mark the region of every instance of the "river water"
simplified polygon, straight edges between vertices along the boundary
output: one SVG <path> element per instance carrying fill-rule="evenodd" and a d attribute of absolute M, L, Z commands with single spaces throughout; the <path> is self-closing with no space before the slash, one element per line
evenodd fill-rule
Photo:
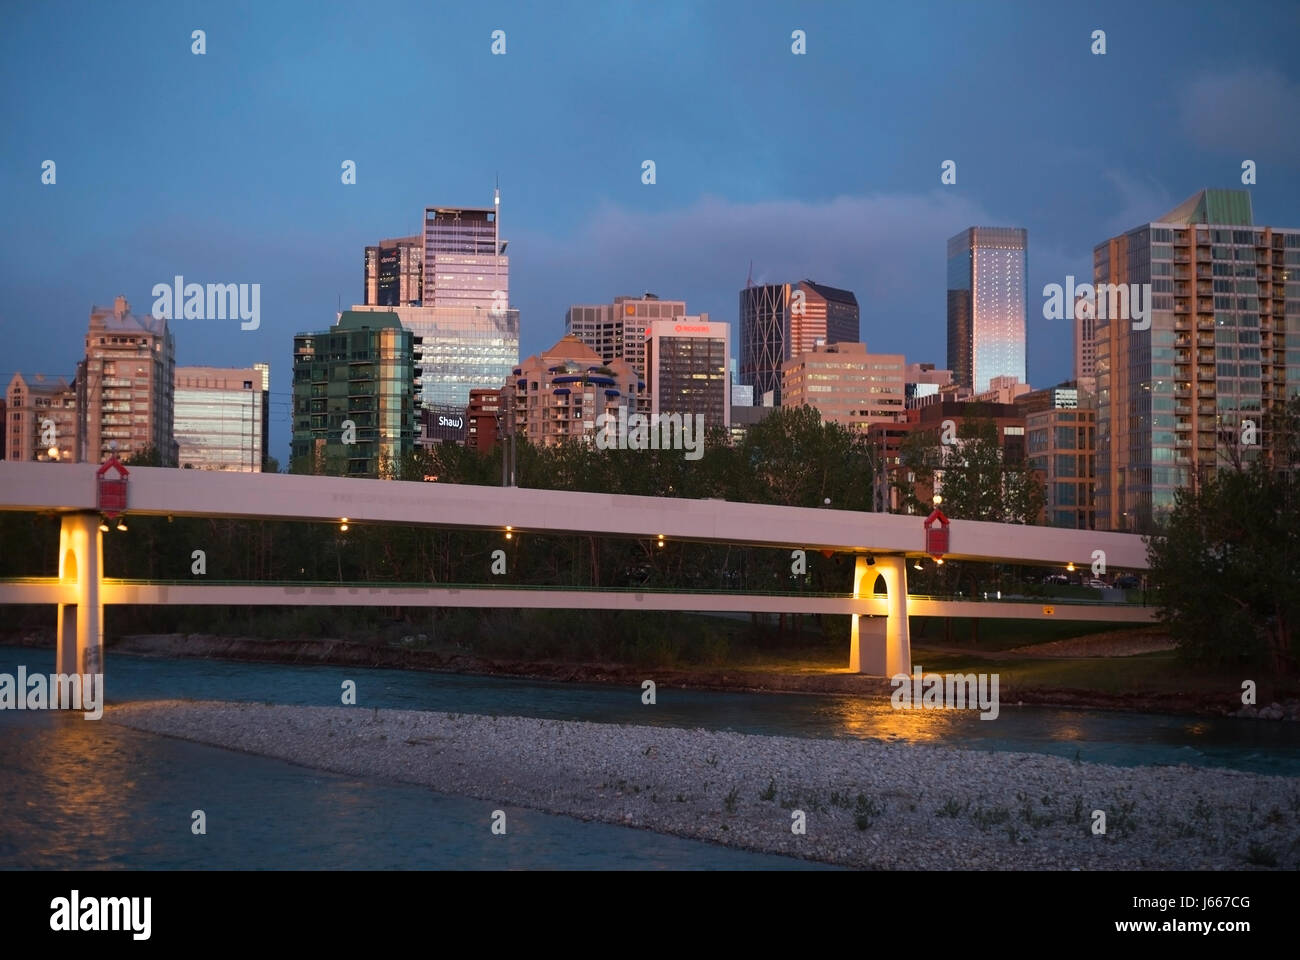
<path fill-rule="evenodd" d="M 632 829 L 507 807 L 507 836 L 490 834 L 492 804 L 396 783 L 364 781 L 52 712 L 0 711 L 0 868 L 363 869 L 803 868 L 816 865 Z M 109 654 L 105 669 L 109 703 L 166 698 L 234 700 L 338 706 L 344 680 L 356 682 L 358 706 L 725 729 L 748 733 L 924 742 L 975 749 L 1041 752 L 1120 765 L 1185 763 L 1300 777 L 1300 724 L 1002 705 L 998 720 L 982 721 L 974 711 L 893 711 L 887 702 L 847 697 L 659 690 L 655 706 L 642 705 L 640 684 L 621 688 L 391 670 L 141 658 Z M 0 646 L 0 673 L 53 671 L 54 651 Z M 207 816 L 207 835 L 191 833 L 191 813 L 200 808 Z"/>

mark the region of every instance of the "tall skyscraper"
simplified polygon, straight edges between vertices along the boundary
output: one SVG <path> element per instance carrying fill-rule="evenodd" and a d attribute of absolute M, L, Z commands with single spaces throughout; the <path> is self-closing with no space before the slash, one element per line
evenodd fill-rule
<path fill-rule="evenodd" d="M 643 296 L 617 296 L 612 304 L 586 305 L 573 305 L 566 312 L 565 323 L 566 333 L 577 337 L 593 349 L 607 362 L 620 358 L 625 359 L 644 375 L 646 368 L 645 333 L 649 324 L 658 320 L 684 317 L 686 313 L 685 300 L 662 300 L 654 294 L 647 293 Z"/>
<path fill-rule="evenodd" d="M 79 422 L 76 384 L 70 384 L 63 378 L 15 373 L 7 386 L 4 412 L 6 423 L 2 459 L 13 461 L 50 461 L 77 462 L 79 458 Z"/>
<path fill-rule="evenodd" d="M 861 317 L 856 299 L 852 292 L 805 280 L 795 284 L 775 284 L 748 286 L 740 292 L 739 382 L 754 387 L 755 403 L 761 402 L 763 395 L 771 391 L 776 405 L 781 403 L 782 364 L 820 344 L 858 342 Z"/>
<path fill-rule="evenodd" d="M 175 345 L 166 319 L 131 313 L 126 298 L 118 295 L 112 308 L 93 306 L 85 342 L 85 359 L 79 363 L 77 373 L 80 455 L 81 461 L 101 463 L 115 450 L 122 459 L 151 447 L 157 450 L 162 466 L 176 466 L 178 453 L 173 434 L 173 412 Z"/>
<path fill-rule="evenodd" d="M 175 371 L 174 432 L 178 447 L 178 463 L 181 468 L 246 472 L 260 472 L 269 452 L 266 431 L 269 390 L 269 365 L 259 364 L 249 368 L 177 367 Z"/>
<path fill-rule="evenodd" d="M 730 324 L 710 322 L 707 313 L 697 316 L 684 316 L 666 320 L 652 320 L 645 332 L 646 369 L 650 395 L 650 413 L 657 414 L 703 415 L 705 429 L 730 426 Z"/>
<path fill-rule="evenodd" d="M 365 270 L 364 303 L 368 305 L 391 306 L 422 304 L 424 268 L 424 241 L 421 235 L 407 237 L 383 240 L 380 244 L 365 247 Z"/>
<path fill-rule="evenodd" d="M 413 391 L 415 335 L 404 329 L 394 312 L 344 311 L 334 326 L 322 332 L 295 335 L 294 342 L 292 470 L 299 472 L 376 478 L 391 475 L 403 456 L 414 449 L 418 403 Z"/>
<path fill-rule="evenodd" d="M 1173 508 L 1175 489 L 1225 464 L 1234 452 L 1248 460 L 1271 443 L 1263 417 L 1300 391 L 1300 229 L 1255 226 L 1248 190 L 1202 190 L 1162 217 L 1104 242 L 1095 247 L 1097 419 L 1097 527 L 1148 533 Z M 1150 284 L 1145 318 L 1131 318 L 1134 289 L 1141 297 L 1144 284 Z M 1256 424 L 1255 444 L 1243 443 L 1246 420 Z"/>
<path fill-rule="evenodd" d="M 415 359 L 421 372 L 414 383 L 422 408 L 436 412 L 464 412 L 473 388 L 500 388 L 519 362 L 519 312 L 513 309 L 496 310 L 490 301 L 486 304 L 467 304 L 456 306 L 405 306 L 388 308 L 359 305 L 353 307 L 353 311 L 392 313 L 404 327 L 416 336 Z"/>
<path fill-rule="evenodd" d="M 492 208 L 448 207 L 429 207 L 425 209 L 423 229 L 424 254 L 422 306 L 482 307 L 503 310 L 509 306 L 509 259 L 506 255 L 507 241 L 500 239 L 499 224 L 500 196 L 497 190 Z"/>
<path fill-rule="evenodd" d="M 978 393 L 988 390 L 993 377 L 1012 376 L 1027 383 L 1025 353 L 1027 293 L 1027 231 L 1022 228 L 972 227 L 948 239 L 947 277 L 948 367 L 953 371 L 955 382 Z"/>

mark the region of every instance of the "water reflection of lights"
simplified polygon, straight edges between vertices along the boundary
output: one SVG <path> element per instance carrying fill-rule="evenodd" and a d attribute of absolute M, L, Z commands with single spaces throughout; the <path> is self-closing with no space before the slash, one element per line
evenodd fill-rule
<path fill-rule="evenodd" d="M 888 699 L 863 699 L 837 698 L 828 706 L 828 711 L 846 733 L 859 737 L 886 740 L 904 740 L 914 742 L 936 742 L 948 739 L 957 725 L 979 716 L 968 711 L 924 709 L 895 709 Z"/>
<path fill-rule="evenodd" d="M 29 768 L 40 773 L 25 785 L 29 803 L 39 809 L 44 831 L 43 848 L 54 860 L 72 864 L 84 863 L 88 835 L 101 840 L 130 834 L 129 822 L 133 814 L 136 771 L 128 765 L 128 756 L 119 737 L 104 738 L 100 734 L 100 721 L 87 721 L 78 713 L 49 716 L 53 735 L 31 737 L 32 754 Z"/>

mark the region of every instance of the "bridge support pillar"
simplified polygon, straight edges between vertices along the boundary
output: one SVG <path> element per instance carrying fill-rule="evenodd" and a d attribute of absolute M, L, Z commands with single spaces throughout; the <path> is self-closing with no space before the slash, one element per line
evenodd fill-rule
<path fill-rule="evenodd" d="M 907 602 L 906 558 L 902 556 L 877 558 L 875 566 L 868 566 L 865 557 L 858 557 L 855 564 L 853 593 L 855 597 L 871 597 L 877 576 L 883 577 L 886 585 L 888 615 L 883 618 L 852 615 L 849 668 L 851 672 L 889 677 L 899 673 L 910 674 L 911 670 L 909 624 Z"/>
<path fill-rule="evenodd" d="M 60 534 L 59 557 L 59 578 L 62 584 L 75 586 L 76 603 L 59 603 L 57 615 L 57 672 L 61 674 L 81 673 L 93 676 L 102 673 L 103 608 L 100 597 L 102 574 L 102 534 L 99 529 L 99 514 L 92 512 L 63 514 Z M 96 691 L 96 696 L 102 696 L 102 691 Z"/>

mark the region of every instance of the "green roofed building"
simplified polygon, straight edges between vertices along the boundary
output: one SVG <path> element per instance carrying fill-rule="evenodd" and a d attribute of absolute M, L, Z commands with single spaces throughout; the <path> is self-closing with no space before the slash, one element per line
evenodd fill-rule
<path fill-rule="evenodd" d="M 1094 251 L 1095 322 L 1093 339 L 1097 383 L 1096 528 L 1149 534 L 1172 509 L 1176 490 L 1235 462 L 1250 461 L 1270 448 L 1269 416 L 1300 391 L 1300 229 L 1255 225 L 1249 191 L 1238 189 L 1203 189 L 1162 217 L 1099 244 Z"/>
<path fill-rule="evenodd" d="M 414 395 L 420 371 L 414 366 L 415 347 L 421 339 L 402 327 L 397 315 L 387 312 L 345 311 L 336 324 L 326 331 L 294 336 L 292 472 L 376 478 L 392 476 L 403 456 L 414 450 L 419 402 Z"/>

